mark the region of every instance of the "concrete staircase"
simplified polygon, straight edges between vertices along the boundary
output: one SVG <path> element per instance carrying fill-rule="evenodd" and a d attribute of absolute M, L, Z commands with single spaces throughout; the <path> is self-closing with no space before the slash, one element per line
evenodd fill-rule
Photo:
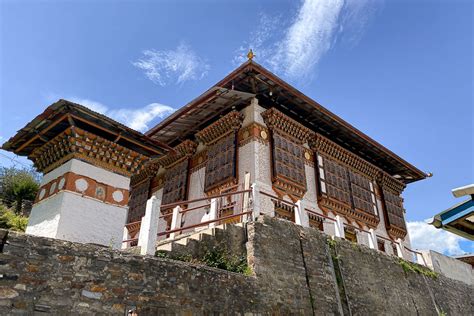
<path fill-rule="evenodd" d="M 178 236 L 174 239 L 170 240 L 162 240 L 157 243 L 157 251 L 164 253 L 171 257 L 188 256 L 195 258 L 199 258 L 205 255 L 205 253 L 214 248 L 224 249 L 230 253 L 237 255 L 245 255 L 246 253 L 245 244 L 247 240 L 245 223 L 238 223 L 236 224 L 224 224 L 194 232 Z"/>

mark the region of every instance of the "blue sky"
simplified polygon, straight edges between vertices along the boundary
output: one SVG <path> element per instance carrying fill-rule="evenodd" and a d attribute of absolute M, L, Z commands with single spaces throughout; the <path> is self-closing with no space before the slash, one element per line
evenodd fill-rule
<path fill-rule="evenodd" d="M 144 131 L 216 83 L 240 63 L 249 47 L 254 49 L 256 60 L 335 113 L 421 169 L 435 174 L 432 178 L 410 185 L 404 192 L 405 204 L 414 247 L 435 249 L 448 253 L 474 252 L 472 242 L 433 229 L 422 221 L 458 202 L 449 192 L 452 188 L 472 183 L 474 178 L 473 156 L 474 146 L 473 133 L 473 4 L 468 0 L 422 1 L 333 0 L 307 1 L 26 1 L 1 0 L 0 5 L 0 143 L 4 142 L 48 105 L 60 98 L 77 101 L 122 121 L 132 127 Z M 4 154 L 23 163 L 28 162 L 1 150 L 0 163 L 4 166 L 13 164 Z"/>

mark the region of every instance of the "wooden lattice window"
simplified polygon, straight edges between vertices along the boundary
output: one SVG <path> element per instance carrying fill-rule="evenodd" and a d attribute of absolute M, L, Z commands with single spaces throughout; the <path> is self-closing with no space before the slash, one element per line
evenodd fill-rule
<path fill-rule="evenodd" d="M 390 226 L 395 226 L 402 229 L 406 232 L 406 226 L 403 213 L 404 213 L 403 206 L 403 199 L 399 196 L 386 189 L 383 189 L 383 193 L 385 201 L 385 205 L 387 214 L 387 221 Z"/>
<path fill-rule="evenodd" d="M 346 167 L 337 163 L 330 159 L 324 157 L 324 180 L 322 180 L 325 184 L 326 192 L 329 197 L 337 200 L 350 206 L 351 205 L 350 190 L 350 183 L 348 175 L 348 171 Z"/>
<path fill-rule="evenodd" d="M 345 239 L 354 243 L 357 243 L 357 235 L 355 229 L 349 227 L 345 227 L 344 230 L 345 235 Z"/>
<path fill-rule="evenodd" d="M 189 160 L 186 159 L 167 170 L 165 176 L 165 180 L 163 190 L 162 204 L 166 204 L 173 203 L 180 201 L 184 201 L 186 198 Z"/>
<path fill-rule="evenodd" d="M 295 142 L 289 137 L 287 137 L 276 132 L 273 132 L 273 173 L 275 178 L 282 180 L 288 180 L 304 191 L 306 190 L 306 182 L 304 162 L 304 151 L 302 146 Z"/>
<path fill-rule="evenodd" d="M 363 211 L 370 214 L 376 215 L 378 214 L 376 202 L 374 189 L 373 185 L 370 180 L 366 177 L 350 170 L 349 171 L 349 176 L 354 207 L 359 210 Z"/>
<path fill-rule="evenodd" d="M 215 143 L 209 146 L 208 151 L 208 159 L 206 165 L 205 190 L 207 192 L 215 188 L 220 185 L 236 180 L 236 133 L 232 132 Z"/>
<path fill-rule="evenodd" d="M 312 213 L 308 213 L 309 222 L 309 226 L 313 228 L 315 228 L 321 231 L 324 231 L 324 225 L 323 227 L 324 220 L 325 219 Z"/>
<path fill-rule="evenodd" d="M 385 249 L 385 241 L 381 239 L 377 239 L 377 242 L 378 250 L 383 252 L 387 251 Z"/>
<path fill-rule="evenodd" d="M 146 204 L 148 199 L 150 184 L 150 178 L 132 187 L 130 191 L 129 207 L 127 223 L 131 223 L 133 222 L 140 221 L 145 214 L 146 208 Z"/>

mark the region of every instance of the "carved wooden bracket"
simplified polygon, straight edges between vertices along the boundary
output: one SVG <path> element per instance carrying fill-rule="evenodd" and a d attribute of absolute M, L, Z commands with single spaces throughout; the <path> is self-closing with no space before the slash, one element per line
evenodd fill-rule
<path fill-rule="evenodd" d="M 294 140 L 300 144 L 304 143 L 314 134 L 311 130 L 279 111 L 274 108 L 270 108 L 261 114 L 268 128 L 272 129 L 276 129 L 283 132 L 289 136 L 291 136 Z"/>
<path fill-rule="evenodd" d="M 140 172 L 149 158 L 141 154 L 79 128 L 71 126 L 44 145 L 36 149 L 30 154 L 29 158 L 33 161 L 36 168 L 44 173 L 51 171 L 72 158 L 76 158 L 90 163 L 94 165 L 129 177 L 133 174 Z"/>
<path fill-rule="evenodd" d="M 209 126 L 205 128 L 199 132 L 195 135 L 197 139 L 207 145 L 211 144 L 215 142 L 226 135 L 231 132 L 235 132 L 240 129 L 244 118 L 243 114 L 237 111 L 232 111 L 221 118 Z"/>

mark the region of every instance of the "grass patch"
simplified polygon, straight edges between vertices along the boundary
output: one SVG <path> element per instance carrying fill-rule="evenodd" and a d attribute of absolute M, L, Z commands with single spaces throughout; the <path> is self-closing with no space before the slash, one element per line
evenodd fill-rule
<path fill-rule="evenodd" d="M 424 275 L 434 279 L 438 278 L 438 273 L 427 268 L 421 266 L 399 258 L 398 261 L 402 268 L 407 274 L 409 271 Z"/>
<path fill-rule="evenodd" d="M 232 272 L 239 273 L 243 274 L 247 276 L 252 276 L 252 269 L 248 266 L 246 258 L 243 256 L 235 256 L 230 254 L 226 251 L 219 248 L 214 248 L 207 251 L 202 258 L 194 258 L 190 255 L 173 255 L 166 251 L 162 251 L 158 250 L 155 254 L 157 257 L 171 259 L 186 262 L 202 264 L 211 267 L 221 269 Z"/>
<path fill-rule="evenodd" d="M 327 243 L 330 247 L 334 249 L 336 247 L 337 243 L 338 242 L 334 239 L 328 237 L 327 239 Z"/>

